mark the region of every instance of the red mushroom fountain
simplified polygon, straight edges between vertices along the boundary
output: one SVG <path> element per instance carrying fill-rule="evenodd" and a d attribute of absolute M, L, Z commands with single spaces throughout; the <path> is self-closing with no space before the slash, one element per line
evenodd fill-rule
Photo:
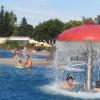
<path fill-rule="evenodd" d="M 87 77 L 86 81 L 85 88 L 87 91 L 91 91 L 92 89 L 92 75 L 93 67 L 92 63 L 93 63 L 92 55 L 93 57 L 92 52 L 93 48 L 92 47 L 92 43 L 95 42 L 100 42 L 100 25 L 98 25 L 87 23 L 89 24 L 85 24 L 77 27 L 75 27 L 65 31 L 60 34 L 59 34 L 57 39 L 58 41 L 73 42 L 88 42 L 89 44 L 87 54 L 88 54 L 87 63 L 86 77 Z"/>

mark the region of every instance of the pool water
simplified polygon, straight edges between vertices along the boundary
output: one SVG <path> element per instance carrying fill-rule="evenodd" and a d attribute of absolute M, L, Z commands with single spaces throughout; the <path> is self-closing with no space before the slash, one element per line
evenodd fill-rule
<path fill-rule="evenodd" d="M 29 54 L 31 59 L 47 59 L 47 56 L 35 55 Z M 20 55 L 21 60 L 22 59 L 26 57 L 24 55 Z"/>
<path fill-rule="evenodd" d="M 13 58 L 14 56 L 14 54 L 12 52 L 3 50 L 0 50 L 0 58 Z M 47 59 L 47 56 L 35 55 L 30 54 L 30 58 L 33 59 Z M 25 58 L 25 56 L 21 54 L 20 53 L 20 57 L 21 59 Z"/>
<path fill-rule="evenodd" d="M 0 65 L 0 100 L 83 100 L 81 99 L 76 99 L 74 98 L 61 95 L 52 94 L 44 92 L 41 88 L 42 87 L 53 82 L 54 81 L 53 76 L 53 72 L 54 72 L 52 68 L 38 67 L 34 67 L 30 70 L 24 69 L 18 69 L 13 66 L 5 65 Z"/>
<path fill-rule="evenodd" d="M 0 100 L 85 100 L 87 99 L 82 99 L 71 97 L 64 95 L 52 93 L 44 91 L 45 90 L 45 86 L 46 86 L 53 83 L 54 81 L 54 69 L 50 67 L 37 66 L 33 66 L 32 69 L 20 69 L 13 67 L 15 66 L 7 65 L 0 65 Z M 94 100 L 93 98 L 92 100 Z"/>
<path fill-rule="evenodd" d="M 11 51 L 0 50 L 0 58 L 12 58 L 13 57 L 13 53 L 9 52 Z"/>

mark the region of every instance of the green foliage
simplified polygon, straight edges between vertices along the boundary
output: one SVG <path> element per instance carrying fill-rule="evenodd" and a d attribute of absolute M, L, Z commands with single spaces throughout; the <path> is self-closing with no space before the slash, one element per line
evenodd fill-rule
<path fill-rule="evenodd" d="M 52 19 L 50 20 L 49 20 L 45 22 L 41 23 L 34 28 L 34 32 L 33 37 L 38 40 L 42 40 L 51 41 L 62 31 L 64 26 L 63 22 L 62 22 L 58 19 Z"/>
<path fill-rule="evenodd" d="M 94 19 L 91 18 L 93 17 L 85 18 L 87 17 L 82 17 L 82 21 L 83 25 L 85 23 L 95 23 Z"/>
<path fill-rule="evenodd" d="M 95 21 L 99 26 L 100 24 L 100 15 L 97 15 L 96 19 L 95 17 Z"/>
<path fill-rule="evenodd" d="M 42 23 L 39 23 L 34 29 L 32 25 L 28 24 L 27 19 L 24 17 L 23 16 L 21 23 L 20 21 L 20 25 L 16 25 L 17 18 L 15 14 L 13 12 L 5 11 L 3 6 L 1 6 L 0 15 L 0 37 L 11 36 L 11 35 L 18 36 L 28 36 L 35 39 L 36 40 L 41 41 L 46 40 L 47 42 L 51 42 L 51 44 L 53 40 L 54 41 L 57 35 L 63 31 L 71 28 L 76 27 L 82 24 L 87 23 L 95 23 L 100 25 L 100 15 L 97 15 L 95 19 L 91 18 L 93 17 L 85 18 L 87 17 L 82 17 L 82 20 L 81 21 L 77 20 L 71 20 L 65 23 L 64 23 L 58 19 L 51 19 Z M 11 44 L 13 45 L 12 42 Z"/>
<path fill-rule="evenodd" d="M 18 48 L 19 46 L 19 45 L 18 41 L 7 41 L 6 43 L 0 44 L 0 48 L 6 49 L 7 50 L 11 50 L 13 48 Z"/>
<path fill-rule="evenodd" d="M 12 12 L 5 11 L 3 6 L 1 6 L 0 17 L 0 36 L 5 36 L 3 37 L 8 36 L 9 36 L 13 34 L 14 29 L 15 25 L 15 23 L 17 19 L 14 13 Z"/>
<path fill-rule="evenodd" d="M 79 26 L 83 23 L 81 21 L 71 20 L 69 22 L 65 23 L 64 27 L 64 31 L 65 30 L 78 26 Z"/>
<path fill-rule="evenodd" d="M 21 26 L 24 26 L 28 24 L 27 21 L 28 20 L 24 17 L 23 17 L 21 22 Z"/>
<path fill-rule="evenodd" d="M 39 46 L 35 47 L 35 48 L 37 51 L 46 50 L 48 51 L 50 48 L 51 47 L 46 47 L 43 45 Z"/>
<path fill-rule="evenodd" d="M 33 31 L 33 26 L 27 23 L 27 21 L 25 17 L 24 16 L 19 27 L 16 27 L 14 31 L 15 32 L 14 35 L 19 36 L 28 36 L 32 37 Z"/>

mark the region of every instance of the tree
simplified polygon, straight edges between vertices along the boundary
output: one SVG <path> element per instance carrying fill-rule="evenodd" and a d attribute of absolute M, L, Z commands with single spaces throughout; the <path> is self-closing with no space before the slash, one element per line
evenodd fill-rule
<path fill-rule="evenodd" d="M 33 37 L 37 40 L 42 40 L 40 41 L 46 40 L 48 42 L 54 40 L 57 35 L 62 31 L 64 26 L 63 22 L 62 22 L 58 19 L 51 19 L 45 22 L 41 23 L 34 28 L 34 32 Z"/>
<path fill-rule="evenodd" d="M 27 21 L 28 20 L 24 17 L 23 17 L 21 22 L 21 26 L 24 26 L 28 24 Z"/>
<path fill-rule="evenodd" d="M 86 24 L 91 23 L 95 23 L 95 22 L 92 17 L 86 18 L 87 17 L 82 17 L 82 23 L 84 24 L 88 23 Z"/>
<path fill-rule="evenodd" d="M 15 34 L 13 35 L 22 36 L 30 36 L 31 37 L 33 33 L 33 26 L 27 23 L 27 21 L 25 17 L 23 17 L 21 22 L 20 26 L 15 28 Z"/>
<path fill-rule="evenodd" d="M 64 24 L 64 30 L 65 30 L 78 26 L 79 26 L 83 23 L 81 21 L 71 20 L 70 21 Z"/>
<path fill-rule="evenodd" d="M 0 36 L 5 36 L 3 37 L 7 36 L 11 36 L 13 33 L 16 21 L 17 21 L 17 19 L 14 13 L 12 12 L 5 11 L 3 6 L 1 6 L 0 17 Z"/>
<path fill-rule="evenodd" d="M 96 15 L 98 16 L 95 18 L 96 23 L 99 25 L 100 25 L 100 15 Z"/>

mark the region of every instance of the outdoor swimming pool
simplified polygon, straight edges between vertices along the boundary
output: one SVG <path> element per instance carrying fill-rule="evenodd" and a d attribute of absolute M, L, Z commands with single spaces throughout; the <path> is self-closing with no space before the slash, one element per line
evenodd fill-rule
<path fill-rule="evenodd" d="M 0 65 L 0 100 L 82 100 L 80 99 L 76 99 L 74 98 L 61 95 L 51 94 L 52 93 L 47 93 L 40 88 L 42 87 L 53 82 L 54 80 L 52 76 L 53 76 L 53 72 L 54 72 L 52 68 L 39 67 L 35 67 L 30 70 L 20 69 L 15 68 L 14 66 L 6 65 Z"/>
<path fill-rule="evenodd" d="M 55 68 L 51 66 L 52 67 L 37 66 L 33 66 L 32 69 L 20 69 L 16 68 L 12 65 L 0 65 L 0 100 L 34 100 L 88 100 L 83 97 L 81 99 L 82 93 L 78 96 L 75 94 L 79 92 L 71 93 L 71 95 L 68 91 L 68 95 L 66 91 L 65 92 L 58 89 L 59 88 L 54 87 L 55 85 Z M 82 69 L 76 69 L 78 68 L 72 69 L 67 67 L 67 70 L 63 71 L 63 72 L 59 78 L 64 81 L 66 76 L 70 75 L 74 78 L 76 82 L 79 82 L 79 84 L 83 84 L 85 79 L 85 73 L 84 71 L 85 65 L 80 65 L 82 66 L 78 67 Z M 11 52 L 3 51 L 0 56 L 2 57 L 6 57 L 10 58 L 12 55 L 12 53 Z M 94 67 L 94 73 L 96 77 L 93 78 L 94 82 L 97 80 L 98 80 L 98 73 L 95 72 L 98 72 L 98 68 L 97 70 L 98 65 Z M 41 58 L 39 55 L 38 58 L 41 59 Z M 91 97 L 91 93 L 90 96 L 87 98 L 89 98 Z M 92 97 L 94 98 L 96 97 L 94 96 Z M 78 90 L 80 89 L 78 88 L 77 88 Z M 75 91 L 77 91 L 76 89 Z M 93 98 L 92 100 L 94 100 Z M 95 100 L 97 100 L 96 98 Z M 76 72 L 73 72 L 74 71 Z M 97 96 L 98 98 L 98 95 Z"/>
<path fill-rule="evenodd" d="M 0 50 L 0 58 L 13 58 L 14 56 L 14 54 L 12 52 L 3 50 Z M 35 55 L 30 54 L 31 59 L 47 59 L 47 56 Z M 24 55 L 20 55 L 21 60 L 22 59 L 25 58 Z"/>

